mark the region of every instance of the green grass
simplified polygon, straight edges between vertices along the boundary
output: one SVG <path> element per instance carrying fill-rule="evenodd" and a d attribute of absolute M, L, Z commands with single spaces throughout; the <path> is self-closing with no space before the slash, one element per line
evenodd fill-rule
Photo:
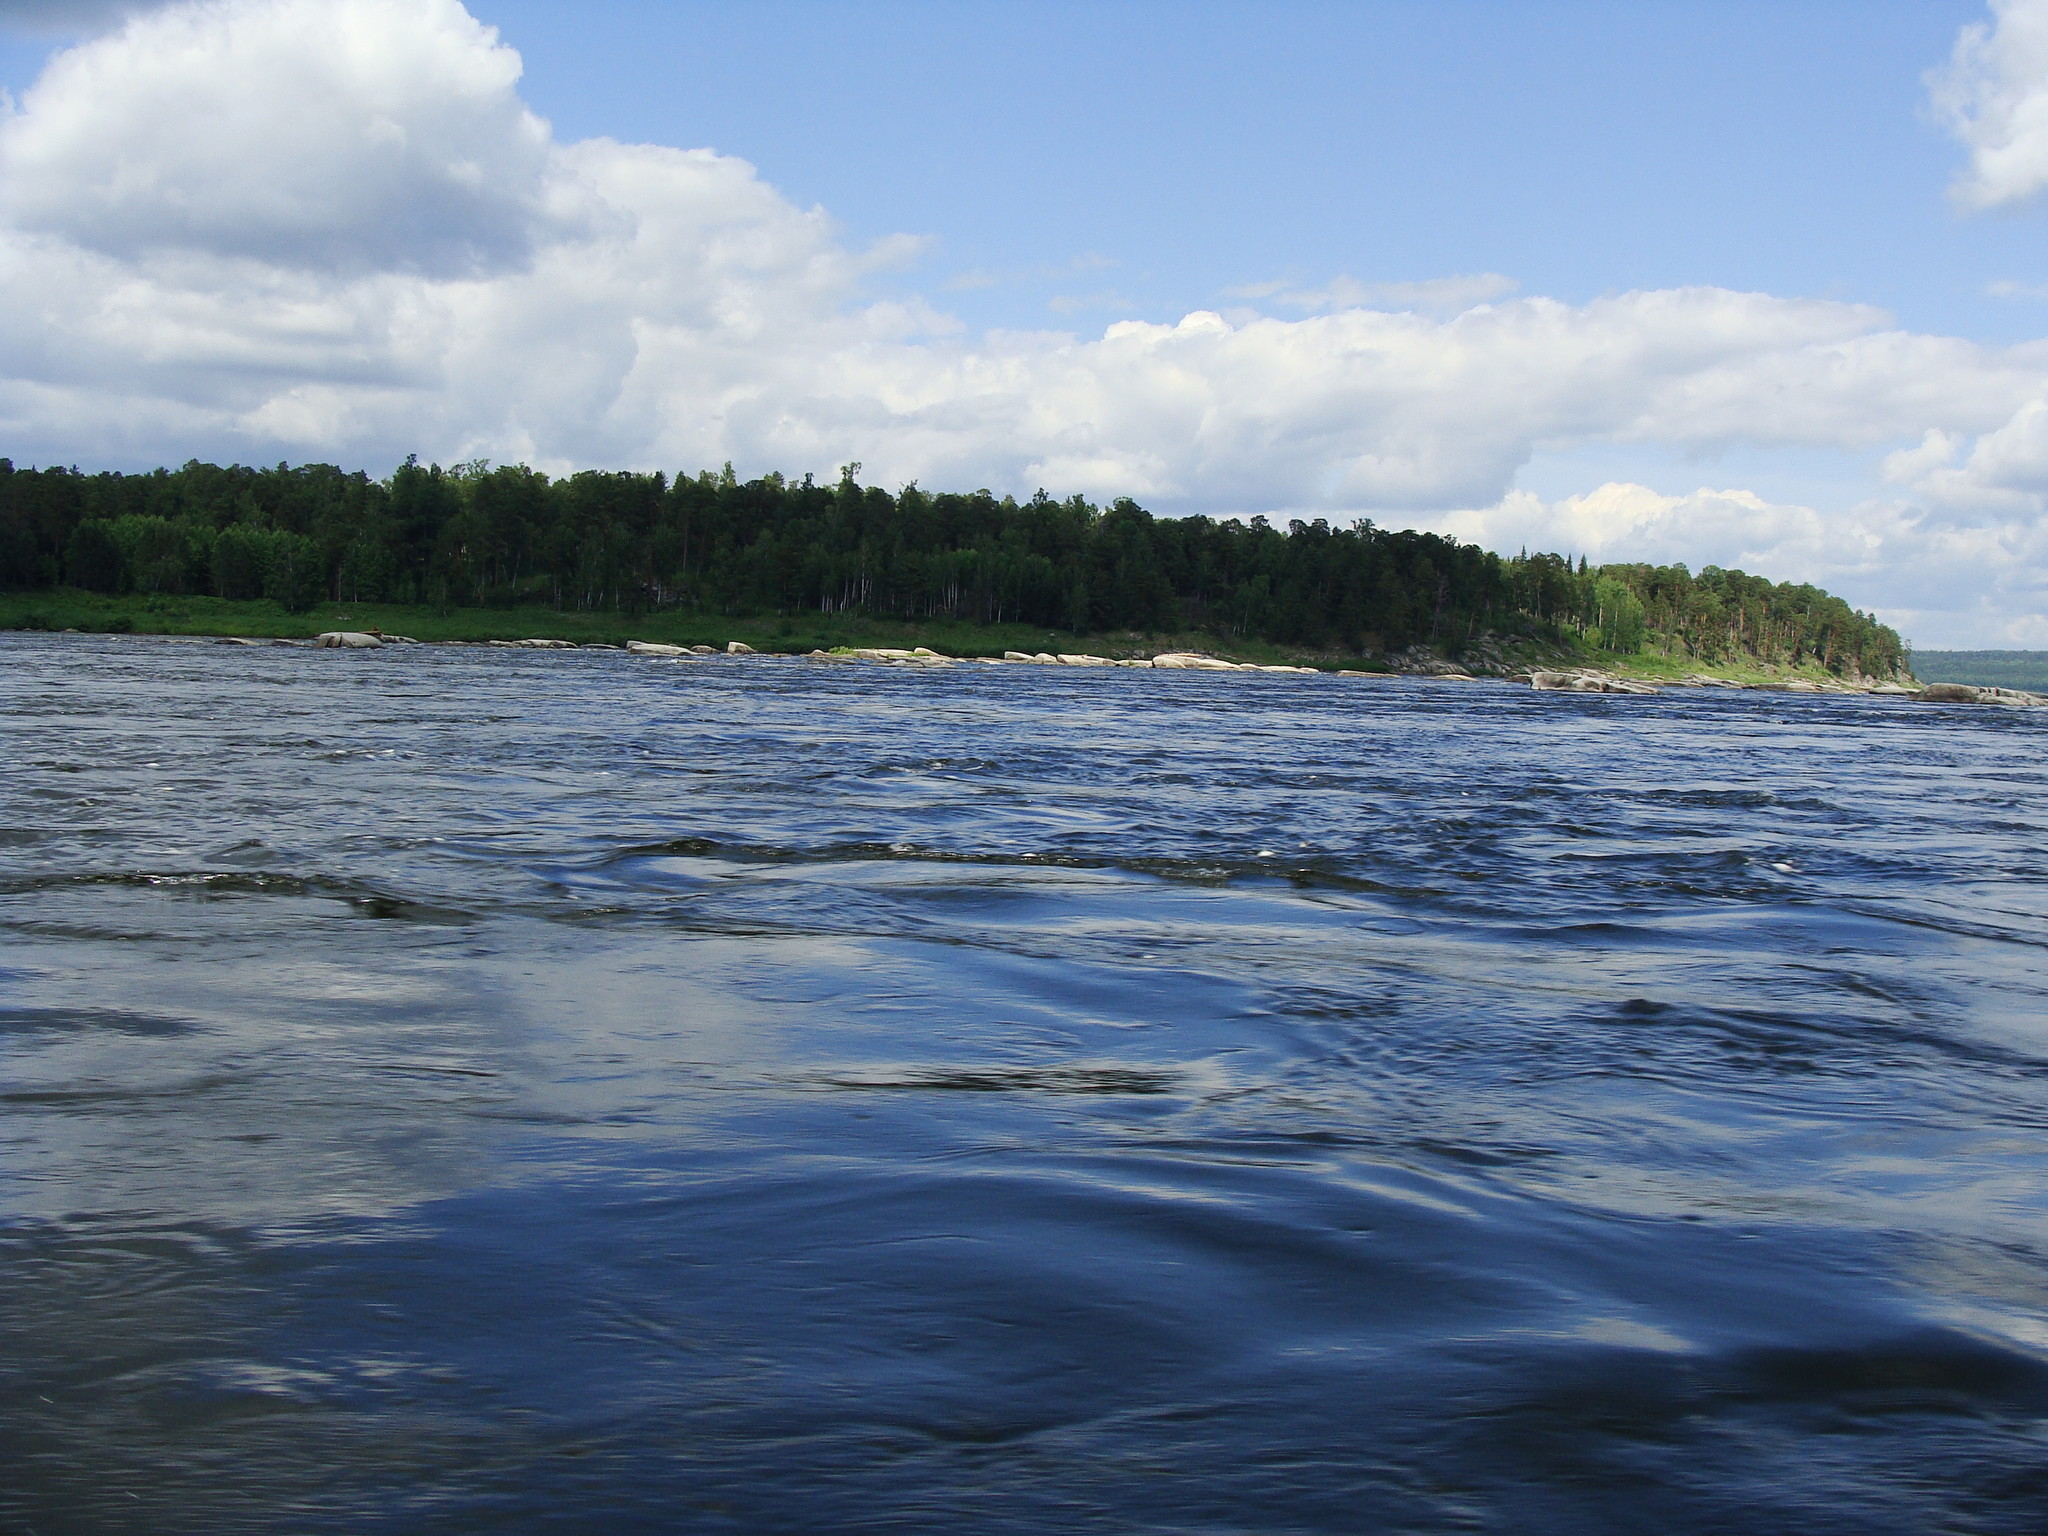
<path fill-rule="evenodd" d="M 1651 683 L 1675 681 L 1693 675 L 1713 677 L 1744 684 L 1782 683 L 1795 678 L 1817 682 L 1841 680 L 1814 662 L 1796 666 L 1767 663 L 1749 657 L 1740 662 L 1708 662 L 1647 651 L 1626 655 L 1591 650 L 1584 665 L 1600 667 L 1622 677 Z"/>
<path fill-rule="evenodd" d="M 944 620 L 913 623 L 846 615 L 730 616 L 669 610 L 637 616 L 611 611 L 465 608 L 329 602 L 297 615 L 270 601 L 236 601 L 200 596 L 99 595 L 74 589 L 0 594 L 0 628 L 183 635 L 306 638 L 331 629 L 375 629 L 428 641 L 542 638 L 617 643 L 635 639 L 685 645 L 743 642 L 762 652 L 796 653 L 844 647 L 926 647 L 953 656 L 993 656 L 1006 651 L 1088 653 L 1117 658 L 1147 656 L 1169 650 L 1197 650 L 1239 661 L 1314 665 L 1328 669 L 1385 670 L 1384 664 L 1348 653 L 1203 632 L 1078 634 L 1023 625 L 984 625 Z M 1710 664 L 1649 651 L 1622 656 L 1570 643 L 1522 641 L 1503 646 L 1509 662 L 1531 668 L 1592 666 L 1653 683 L 1697 673 L 1750 683 L 1828 677 L 1819 667 L 1781 668 L 1762 663 Z"/>
<path fill-rule="evenodd" d="M 1748 658 L 1727 662 L 1707 662 L 1694 657 L 1674 655 L 1650 647 L 1633 653 L 1605 651 L 1568 637 L 1550 641 L 1521 640 L 1502 645 L 1503 656 L 1512 664 L 1532 670 L 1600 669 L 1618 677 L 1654 684 L 1675 682 L 1690 676 L 1706 676 L 1744 684 L 1773 684 L 1798 678 L 1816 682 L 1841 681 L 1814 662 L 1794 667 Z"/>
<path fill-rule="evenodd" d="M 632 639 L 687 645 L 741 641 L 763 652 L 798 653 L 838 647 L 927 647 L 953 656 L 1000 655 L 1006 650 L 1080 652 L 1127 658 L 1177 648 L 1207 650 L 1243 661 L 1293 661 L 1306 655 L 1297 648 L 1199 633 L 1159 636 L 1125 633 L 1083 635 L 1023 625 L 981 625 L 945 620 L 911 623 L 842 615 L 728 617 L 670 610 L 637 616 L 610 611 L 561 611 L 537 606 L 514 609 L 452 608 L 365 603 L 322 603 L 307 613 L 291 614 L 275 603 L 192 596 L 99 595 L 70 589 L 0 594 L 0 628 L 188 635 L 305 638 L 333 629 L 376 629 L 428 641 L 542 638 L 617 643 Z M 1362 659 L 1318 656 L 1320 664 L 1364 667 Z"/>

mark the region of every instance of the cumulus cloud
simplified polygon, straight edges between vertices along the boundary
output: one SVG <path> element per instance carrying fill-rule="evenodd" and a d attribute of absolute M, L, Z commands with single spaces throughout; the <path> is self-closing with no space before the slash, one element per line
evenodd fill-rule
<path fill-rule="evenodd" d="M 516 264 L 565 210 L 549 206 L 550 136 L 515 94 L 521 60 L 452 0 L 270 0 L 266 4 L 180 7 L 131 24 L 118 36 L 62 53 L 49 66 L 0 135 L 0 217 L 18 231 L 54 235 L 85 250 L 130 259 L 176 251 L 333 272 L 412 270 L 449 274 Z"/>
<path fill-rule="evenodd" d="M 1870 498 L 1845 510 L 1826 512 L 1797 503 L 1774 503 L 1746 489 L 1702 488 L 1677 496 L 1631 482 L 1610 482 L 1586 493 L 1551 501 L 1517 490 L 1490 507 L 1435 514 L 1421 520 L 1432 529 L 1500 550 L 1556 550 L 1602 563 L 1616 562 L 1734 567 L 1777 580 L 1812 583 L 1842 594 L 1928 646 L 2048 646 L 2048 525 L 2027 516 L 1953 520 L 1901 498 Z"/>
<path fill-rule="evenodd" d="M 1933 108 L 1970 151 L 1969 163 L 1954 184 L 1954 195 L 1966 208 L 1987 209 L 2030 202 L 2048 187 L 2048 4 L 2041 0 L 1992 0 L 1993 22 L 1963 28 L 1947 66 L 1930 75 Z"/>
<path fill-rule="evenodd" d="M 405 455 L 526 461 L 553 471 L 586 466 L 821 470 L 858 458 L 880 480 L 1134 495 L 1165 511 L 1295 512 L 1443 521 L 1496 545 L 1526 542 L 1764 567 L 1832 547 L 1875 572 L 1928 528 L 2032 527 L 2048 498 L 2048 346 L 1995 348 L 1903 331 L 1868 307 L 1702 288 L 1616 294 L 1578 305 L 1530 296 L 1494 273 L 1407 284 L 1264 285 L 1252 294 L 1293 314 L 1195 312 L 1170 323 L 1122 320 L 1091 336 L 1051 330 L 974 335 L 922 300 L 873 300 L 869 275 L 918 256 L 907 237 L 851 250 L 822 210 L 795 207 L 744 161 L 708 150 L 559 139 L 518 97 L 519 57 L 453 0 L 210 0 L 147 12 L 55 58 L 0 129 L 0 436 L 17 460 L 144 463 L 201 455 L 390 464 Z M 1738 443 L 1886 453 L 1897 507 L 1830 513 L 1771 505 L 1736 489 L 1674 497 L 1623 485 L 1545 506 L 1513 490 L 1534 453 L 1605 441 L 1707 452 Z M 2018 537 L 1981 547 L 2034 558 Z"/>

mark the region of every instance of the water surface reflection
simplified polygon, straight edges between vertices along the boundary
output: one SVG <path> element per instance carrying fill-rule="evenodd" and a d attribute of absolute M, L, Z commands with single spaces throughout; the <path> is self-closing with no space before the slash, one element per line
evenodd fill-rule
<path fill-rule="evenodd" d="M 18 635 L 0 638 L 19 748 L 0 768 L 0 1181 L 2 1515 L 21 1530 L 1844 1531 L 2037 1532 L 2048 1515 L 2043 881 L 2048 729 L 2028 715 L 1785 696 L 1553 697 L 1486 685 L 1016 671 L 924 674 L 755 660 L 684 668 L 597 654 L 308 652 Z"/>

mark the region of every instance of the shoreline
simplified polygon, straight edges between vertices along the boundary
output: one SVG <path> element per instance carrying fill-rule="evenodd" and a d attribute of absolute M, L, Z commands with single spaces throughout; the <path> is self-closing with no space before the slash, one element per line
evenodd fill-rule
<path fill-rule="evenodd" d="M 1799 678 L 1824 689 L 1848 682 L 1812 660 L 1797 665 L 1744 654 L 1713 662 L 1656 650 L 1606 652 L 1574 636 L 1543 637 L 1481 632 L 1449 648 L 1427 643 L 1393 646 L 1368 633 L 1354 646 L 1305 645 L 1198 629 L 1081 631 L 1044 629 L 1016 623 L 986 624 L 941 616 L 920 621 L 841 613 L 799 612 L 742 617 L 699 610 L 668 609 L 637 614 L 604 609 L 468 608 L 324 601 L 294 614 L 271 600 L 229 600 L 197 595 L 101 595 L 70 589 L 31 591 L 0 591 L 0 629 L 311 640 L 324 631 L 386 632 L 433 642 L 554 640 L 574 645 L 645 642 L 722 649 L 734 639 L 764 653 L 928 651 L 961 658 L 1030 654 L 1090 654 L 1117 661 L 1147 659 L 1161 652 L 1190 652 L 1251 665 L 1311 666 L 1314 670 L 1396 674 L 1521 676 L 1540 671 L 1589 672 L 1651 686 L 1683 683 L 1689 676 L 1769 688 Z"/>
<path fill-rule="evenodd" d="M 1035 666 L 1066 670 L 1167 670 L 1271 676 L 1290 675 L 1446 683 L 1504 682 L 1536 691 L 1628 697 L 1699 688 L 1836 697 L 1893 698 L 1927 703 L 1980 704 L 2022 708 L 2048 707 L 2048 695 L 2013 689 L 1948 683 L 1912 686 L 1889 679 L 1849 680 L 1801 673 L 1759 674 L 1755 668 L 1696 669 L 1676 675 L 1670 658 L 1646 658 L 1666 665 L 1638 671 L 1586 665 L 1473 670 L 1436 657 L 1406 667 L 1237 661 L 1198 650 L 1164 650 L 1148 656 L 1108 656 L 1087 652 L 1006 652 L 1003 656 L 957 655 L 926 647 L 815 647 L 807 651 L 760 649 L 745 641 L 729 640 L 722 646 L 627 639 L 622 642 L 568 640 L 554 637 L 421 639 L 374 630 L 326 630 L 308 637 L 68 628 L 60 630 L 11 629 L 12 634 L 255 648 L 390 650 L 452 647 L 473 650 L 606 652 L 652 663 L 693 664 L 749 658 L 829 665 L 878 666 L 917 671 L 985 667 Z"/>

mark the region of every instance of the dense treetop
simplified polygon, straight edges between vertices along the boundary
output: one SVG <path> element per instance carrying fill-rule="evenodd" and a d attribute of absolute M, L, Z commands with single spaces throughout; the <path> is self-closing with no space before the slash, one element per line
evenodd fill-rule
<path fill-rule="evenodd" d="M 1741 655 L 1885 676 L 1901 667 L 1905 649 L 1896 633 L 1820 590 L 1713 568 L 1576 565 L 1558 554 L 1500 556 L 1444 536 L 1355 524 L 1157 518 L 1127 498 L 1099 508 L 1078 496 L 1060 500 L 861 486 L 851 464 L 836 484 L 707 473 L 692 476 L 592 471 L 555 479 L 522 466 L 404 464 L 385 481 L 326 465 L 227 468 L 195 462 L 142 474 L 18 469 L 0 458 L 0 586 L 270 597 L 300 611 L 319 600 L 623 609 L 686 608 L 730 614 L 815 610 L 899 618 L 1018 622 L 1078 632 L 1199 630 L 1353 652 L 1432 643 L 1454 654 L 1476 634 L 1579 635 L 1616 651 L 1651 645 L 1712 661 Z"/>

